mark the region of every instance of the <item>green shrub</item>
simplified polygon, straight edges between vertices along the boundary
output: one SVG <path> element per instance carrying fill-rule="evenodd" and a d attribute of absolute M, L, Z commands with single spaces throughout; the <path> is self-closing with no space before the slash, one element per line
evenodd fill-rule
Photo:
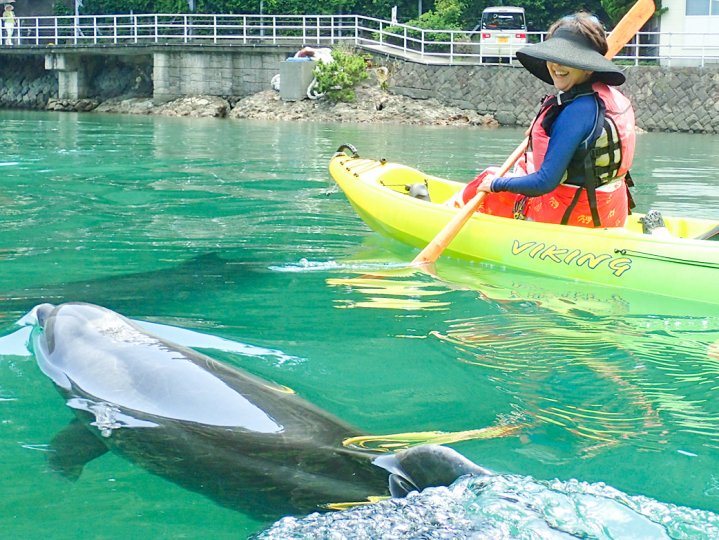
<path fill-rule="evenodd" d="M 354 86 L 368 77 L 365 58 L 342 48 L 336 48 L 332 50 L 333 63 L 318 62 L 314 70 L 314 75 L 317 81 L 316 91 L 325 94 L 326 98 L 333 102 L 351 102 L 355 99 Z"/>

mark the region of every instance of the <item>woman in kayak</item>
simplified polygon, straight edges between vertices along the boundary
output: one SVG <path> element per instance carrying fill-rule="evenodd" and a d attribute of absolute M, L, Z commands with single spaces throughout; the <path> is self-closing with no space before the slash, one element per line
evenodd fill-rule
<path fill-rule="evenodd" d="M 635 139 L 634 113 L 629 100 L 614 87 L 626 82 L 621 70 L 605 57 L 608 47 L 603 27 L 595 17 L 586 13 L 578 13 L 561 19 L 552 25 L 544 42 L 524 47 L 517 52 L 517 58 L 528 71 L 546 83 L 554 85 L 558 93 L 545 98 L 538 114 L 529 129 L 528 153 L 511 175 L 496 178 L 491 167 L 482 173 L 463 190 L 459 204 L 466 203 L 480 190 L 488 193 L 479 208 L 480 212 L 519 219 L 593 227 L 622 227 L 632 205 L 627 186 L 627 174 L 634 155 Z"/>

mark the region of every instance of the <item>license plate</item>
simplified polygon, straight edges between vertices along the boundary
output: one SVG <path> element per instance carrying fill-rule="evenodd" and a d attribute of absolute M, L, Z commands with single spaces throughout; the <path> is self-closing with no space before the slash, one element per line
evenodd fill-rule
<path fill-rule="evenodd" d="M 509 41 L 509 37 L 505 36 L 499 36 L 498 39 L 498 43 L 508 43 Z"/>

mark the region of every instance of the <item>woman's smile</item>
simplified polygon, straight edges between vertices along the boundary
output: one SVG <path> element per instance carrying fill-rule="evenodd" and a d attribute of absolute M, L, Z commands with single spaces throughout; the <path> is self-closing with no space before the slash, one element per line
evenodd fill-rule
<path fill-rule="evenodd" d="M 561 91 L 567 91 L 576 85 L 585 82 L 590 78 L 592 71 L 584 70 L 561 65 L 553 62 L 547 61 L 547 67 L 550 75 L 556 88 Z"/>

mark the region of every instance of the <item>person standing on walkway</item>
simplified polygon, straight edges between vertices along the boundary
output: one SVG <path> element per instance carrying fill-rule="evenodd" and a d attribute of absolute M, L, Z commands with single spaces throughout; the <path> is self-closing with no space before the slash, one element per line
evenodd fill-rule
<path fill-rule="evenodd" d="M 14 9 L 12 5 L 6 4 L 4 9 L 3 16 L 3 24 L 6 36 L 5 44 L 9 46 L 12 45 L 12 36 L 14 32 L 15 20 Z M 1 33 L 0 35 L 0 41 L 1 39 Z"/>

